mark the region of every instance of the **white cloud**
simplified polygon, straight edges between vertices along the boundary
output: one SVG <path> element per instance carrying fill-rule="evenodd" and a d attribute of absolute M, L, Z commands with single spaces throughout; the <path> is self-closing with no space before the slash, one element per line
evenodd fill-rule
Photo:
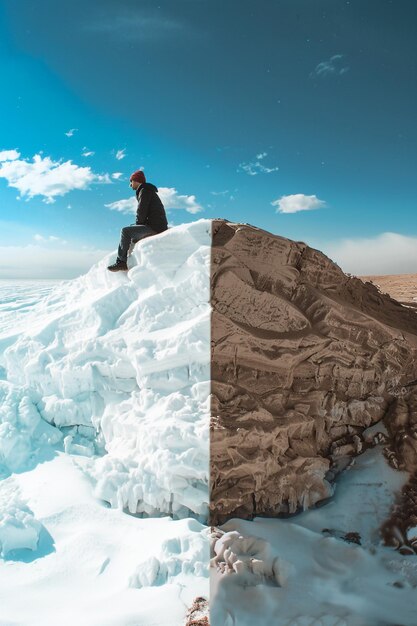
<path fill-rule="evenodd" d="M 78 132 L 78 129 L 77 128 L 73 128 L 71 129 L 64 134 L 68 137 L 72 137 L 77 130 Z"/>
<path fill-rule="evenodd" d="M 369 238 L 359 238 L 343 239 L 331 242 L 322 242 L 314 245 L 321 250 L 339 265 L 344 271 L 357 275 L 371 275 L 415 273 L 417 266 L 417 237 L 401 235 L 397 233 L 385 232 Z"/>
<path fill-rule="evenodd" d="M 228 198 L 229 201 L 234 201 L 235 197 L 232 192 L 228 190 L 223 190 L 225 191 L 211 191 L 210 194 L 216 197 Z M 208 208 L 211 208 L 211 204 L 207 205 Z M 235 189 L 234 192 L 238 192 L 238 189 Z"/>
<path fill-rule="evenodd" d="M 260 173 L 266 173 L 268 174 L 279 170 L 279 166 L 269 167 L 265 166 L 261 161 L 266 157 L 268 153 L 263 152 L 256 155 L 256 160 L 248 163 L 240 163 L 238 167 L 237 172 L 242 171 L 246 173 L 251 176 L 254 176 Z"/>
<path fill-rule="evenodd" d="M 310 74 L 310 78 L 319 77 L 325 77 L 331 75 L 342 75 L 350 69 L 343 60 L 345 55 L 337 54 L 331 57 L 328 60 L 320 62 Z"/>
<path fill-rule="evenodd" d="M 137 201 L 135 196 L 130 197 L 132 198 L 119 200 L 105 205 L 106 207 L 116 211 L 121 212 L 126 214 L 135 213 L 137 208 Z"/>
<path fill-rule="evenodd" d="M 84 147 L 82 152 L 82 156 L 87 157 L 94 156 L 95 154 L 95 152 L 87 149 L 87 147 Z"/>
<path fill-rule="evenodd" d="M 20 157 L 20 153 L 16 150 L 12 149 L 14 150 L 6 150 L 0 151 L 0 163 L 2 162 L 15 160 L 19 158 Z"/>
<path fill-rule="evenodd" d="M 53 278 L 66 279 L 75 277 L 83 274 L 89 270 L 93 264 L 109 254 L 109 250 L 91 249 L 84 249 L 77 246 L 65 246 L 46 243 L 40 243 L 23 246 L 0 246 L 0 278 Z"/>
<path fill-rule="evenodd" d="M 116 151 L 115 157 L 117 160 L 121 160 L 126 157 L 126 149 L 120 149 Z"/>
<path fill-rule="evenodd" d="M 115 172 L 111 174 L 111 177 L 116 180 L 118 180 L 122 178 L 123 174 L 122 172 Z"/>
<path fill-rule="evenodd" d="M 183 209 L 192 214 L 195 214 L 199 212 L 204 211 L 204 207 L 197 202 L 195 195 L 180 195 L 175 188 L 159 188 L 159 194 L 164 205 L 167 210 L 172 209 Z"/>
<path fill-rule="evenodd" d="M 277 208 L 277 212 L 282 213 L 294 213 L 302 211 L 318 209 L 326 206 L 325 201 L 318 199 L 316 195 L 293 194 L 284 196 L 270 203 Z"/>
<path fill-rule="evenodd" d="M 21 198 L 25 196 L 29 199 L 35 196 L 43 196 L 44 201 L 52 204 L 57 196 L 62 196 L 74 189 L 87 189 L 91 183 L 107 183 L 111 182 L 108 174 L 95 174 L 90 167 L 81 167 L 69 161 L 53 161 L 50 157 L 37 154 L 32 160 L 19 158 L 9 161 L 0 162 L 0 178 L 5 178 L 9 186 L 19 190 Z"/>
<path fill-rule="evenodd" d="M 195 214 L 204 210 L 204 207 L 198 203 L 194 195 L 180 195 L 175 188 L 166 188 L 160 187 L 158 193 L 166 209 L 166 210 L 177 209 L 182 209 L 192 214 Z M 131 198 L 119 200 L 109 204 L 104 205 L 112 210 L 114 210 L 128 214 L 136 212 L 137 206 L 137 200 L 133 195 Z"/>
<path fill-rule="evenodd" d="M 59 237 L 52 235 L 48 236 L 44 236 L 40 234 L 35 234 L 33 238 L 36 240 L 34 241 L 46 243 L 48 242 L 53 243 L 67 244 L 67 241 Z"/>
<path fill-rule="evenodd" d="M 112 182 L 111 179 L 110 175 L 107 173 L 101 175 L 99 174 L 95 174 L 95 177 L 94 182 L 97 183 L 108 184 Z"/>

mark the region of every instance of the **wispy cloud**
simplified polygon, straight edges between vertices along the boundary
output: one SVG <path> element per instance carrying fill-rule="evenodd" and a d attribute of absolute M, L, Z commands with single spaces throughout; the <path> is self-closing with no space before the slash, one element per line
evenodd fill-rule
<path fill-rule="evenodd" d="M 33 238 L 34 238 L 35 241 L 45 243 L 60 243 L 64 245 L 67 244 L 67 241 L 59 237 L 53 235 L 45 236 L 44 236 L 40 234 L 35 234 Z"/>
<path fill-rule="evenodd" d="M 182 209 L 192 214 L 195 214 L 204 211 L 204 207 L 199 203 L 197 201 L 195 195 L 182 195 L 174 188 L 168 188 L 160 187 L 158 193 L 166 209 L 167 210 Z M 107 208 L 128 214 L 136 212 L 137 206 L 137 199 L 133 196 L 128 199 L 122 199 L 105 205 Z"/>
<path fill-rule="evenodd" d="M 126 149 L 120 149 L 116 151 L 115 157 L 117 160 L 121 160 L 125 158 L 126 156 Z"/>
<path fill-rule="evenodd" d="M 221 198 L 228 198 L 229 201 L 233 201 L 235 198 L 234 193 L 238 191 L 237 187 L 234 191 L 227 190 L 221 191 L 212 191 L 210 192 L 213 196 Z M 207 205 L 209 209 L 210 207 L 211 209 L 211 205 Z"/>
<path fill-rule="evenodd" d="M 87 157 L 94 156 L 95 154 L 95 152 L 87 149 L 87 147 L 84 147 L 82 152 L 82 156 Z"/>
<path fill-rule="evenodd" d="M 210 193 L 215 196 L 226 196 L 229 192 L 229 190 L 224 190 L 226 191 L 211 191 Z"/>
<path fill-rule="evenodd" d="M 384 232 L 373 237 L 365 238 L 349 238 L 337 240 L 330 242 L 315 242 L 314 245 L 339 264 L 343 270 L 356 275 L 370 275 L 415 273 L 417 265 L 417 237 L 409 236 L 391 232 Z"/>
<path fill-rule="evenodd" d="M 98 174 L 93 172 L 90 167 L 81 167 L 69 161 L 54 161 L 48 156 L 44 157 L 40 154 L 34 155 L 32 159 L 20 158 L 20 154 L 16 151 L 0 151 L 0 155 L 4 155 L 0 161 L 0 178 L 6 179 L 9 186 L 17 189 L 22 197 L 30 199 L 36 196 L 42 196 L 45 203 L 53 203 L 57 196 L 62 196 L 75 189 L 88 189 L 91 183 L 107 183 L 111 182 L 109 174 Z M 12 153 L 13 159 L 7 158 Z"/>
<path fill-rule="evenodd" d="M 112 178 L 116 180 L 120 180 L 123 176 L 123 173 L 121 172 L 113 172 L 111 175 Z"/>
<path fill-rule="evenodd" d="M 281 196 L 280 198 L 271 202 L 273 206 L 277 207 L 277 212 L 282 213 L 295 213 L 297 212 L 318 209 L 326 206 L 325 201 L 318 199 L 316 195 L 293 194 L 291 195 Z"/>
<path fill-rule="evenodd" d="M 238 172 L 243 171 L 249 175 L 254 176 L 260 173 L 264 173 L 268 174 L 279 170 L 278 166 L 269 167 L 264 165 L 261 161 L 269 154 L 265 152 L 262 152 L 256 155 L 255 160 L 248 163 L 240 163 L 237 170 Z"/>
<path fill-rule="evenodd" d="M 73 128 L 68 131 L 64 133 L 68 137 L 72 137 L 77 130 L 78 132 L 78 129 L 77 128 Z"/>
<path fill-rule="evenodd" d="M 143 6 L 138 14 L 127 13 L 123 13 L 120 8 L 112 15 L 103 15 L 103 13 L 97 16 L 97 20 L 85 26 L 86 29 L 98 33 L 102 33 L 116 39 L 130 43 L 133 41 L 146 41 L 153 42 L 177 36 L 179 32 L 185 30 L 186 24 L 178 19 L 161 13 L 145 13 L 146 9 Z"/>
<path fill-rule="evenodd" d="M 310 74 L 310 78 L 332 76 L 345 74 L 350 68 L 349 67 L 344 60 L 346 56 L 341 54 L 336 54 L 331 57 L 327 60 L 320 62 Z"/>

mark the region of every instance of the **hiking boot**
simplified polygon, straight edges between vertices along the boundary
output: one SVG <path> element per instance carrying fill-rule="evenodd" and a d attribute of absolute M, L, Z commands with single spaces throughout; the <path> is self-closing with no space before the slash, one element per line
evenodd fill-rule
<path fill-rule="evenodd" d="M 122 271 L 128 271 L 128 267 L 126 262 L 121 260 L 117 259 L 116 263 L 107 267 L 108 270 L 113 272 Z"/>

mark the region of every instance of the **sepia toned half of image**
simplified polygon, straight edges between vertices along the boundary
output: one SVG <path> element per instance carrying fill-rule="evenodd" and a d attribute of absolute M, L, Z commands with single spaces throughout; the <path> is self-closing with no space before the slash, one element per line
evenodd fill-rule
<path fill-rule="evenodd" d="M 417 319 L 412 298 L 400 304 L 378 286 L 376 277 L 362 279 L 345 274 L 331 259 L 308 245 L 271 234 L 250 225 L 217 220 L 212 221 L 211 316 L 210 524 L 211 528 L 210 608 L 212 625 L 352 626 L 415 624 L 417 525 Z M 403 278 L 403 290 L 415 294 L 416 276 Z M 381 285 L 397 295 L 401 276 L 391 285 L 387 276 Z"/>

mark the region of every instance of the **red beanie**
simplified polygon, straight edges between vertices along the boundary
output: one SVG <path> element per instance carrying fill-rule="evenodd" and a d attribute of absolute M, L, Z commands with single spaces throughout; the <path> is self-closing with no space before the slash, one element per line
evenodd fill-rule
<path fill-rule="evenodd" d="M 141 170 L 136 170 L 130 177 L 130 181 L 135 181 L 141 183 L 145 183 L 146 181 L 145 175 L 143 171 Z"/>

